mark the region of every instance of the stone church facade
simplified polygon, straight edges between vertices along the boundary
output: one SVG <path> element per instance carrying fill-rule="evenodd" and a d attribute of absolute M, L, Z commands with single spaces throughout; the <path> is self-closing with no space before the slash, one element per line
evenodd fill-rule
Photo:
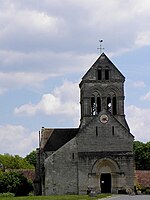
<path fill-rule="evenodd" d="M 80 89 L 81 118 L 79 128 L 56 129 L 46 128 L 42 128 L 41 133 L 40 147 L 37 150 L 37 162 L 35 184 L 35 188 L 36 194 L 48 195 L 55 194 L 86 194 L 90 188 L 98 193 L 121 193 L 122 191 L 133 190 L 134 188 L 134 167 L 133 144 L 134 137 L 131 133 L 125 118 L 124 109 L 124 84 L 125 78 L 122 74 L 103 52 L 100 56 L 83 77 L 79 85 Z"/>

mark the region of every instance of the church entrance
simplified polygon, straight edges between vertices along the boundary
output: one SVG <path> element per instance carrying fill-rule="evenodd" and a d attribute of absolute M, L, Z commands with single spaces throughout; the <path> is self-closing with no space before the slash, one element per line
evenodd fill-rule
<path fill-rule="evenodd" d="M 102 193 L 116 193 L 118 192 L 116 188 L 118 188 L 119 181 L 119 177 L 118 175 L 120 171 L 119 172 L 119 168 L 116 162 L 113 160 L 109 158 L 104 158 L 97 160 L 94 164 L 92 170 L 93 177 L 92 178 L 90 181 L 89 185 L 93 185 L 95 187 L 96 191 L 98 191 Z"/>
<path fill-rule="evenodd" d="M 101 193 L 111 193 L 111 174 L 109 173 L 102 173 L 100 179 Z"/>

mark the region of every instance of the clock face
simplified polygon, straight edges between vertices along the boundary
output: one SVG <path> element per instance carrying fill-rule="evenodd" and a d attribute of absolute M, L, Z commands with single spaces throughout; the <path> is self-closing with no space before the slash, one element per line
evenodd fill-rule
<path fill-rule="evenodd" d="M 100 116 L 100 122 L 105 124 L 106 123 L 108 122 L 108 116 L 104 114 Z"/>

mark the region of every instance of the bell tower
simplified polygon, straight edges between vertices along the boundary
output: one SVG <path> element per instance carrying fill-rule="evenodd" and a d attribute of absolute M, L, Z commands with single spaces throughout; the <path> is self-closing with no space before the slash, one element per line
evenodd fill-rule
<path fill-rule="evenodd" d="M 81 115 L 81 125 L 79 126 L 83 127 L 91 121 L 94 117 L 98 116 L 100 112 L 104 111 L 108 112 L 116 118 L 125 128 L 129 130 L 129 128 L 125 119 L 124 110 L 124 84 L 125 78 L 122 74 L 104 53 L 103 52 L 100 56 L 87 72 L 83 77 L 81 82 L 79 85 L 80 89 L 80 93 Z"/>
<path fill-rule="evenodd" d="M 102 193 L 119 193 L 123 191 L 125 193 L 130 188 L 132 192 L 134 185 L 134 168 L 133 145 L 134 136 L 130 132 L 128 125 L 125 118 L 124 109 L 124 86 L 125 78 L 123 75 L 103 52 L 100 56 L 83 77 L 79 85 L 80 89 L 81 119 L 78 135 L 77 133 L 78 155 L 80 162 L 78 165 L 79 173 L 82 177 L 80 180 L 79 184 L 81 191 L 86 188 L 85 183 L 94 186 L 94 188 Z M 88 162 L 89 169 L 87 166 Z"/>

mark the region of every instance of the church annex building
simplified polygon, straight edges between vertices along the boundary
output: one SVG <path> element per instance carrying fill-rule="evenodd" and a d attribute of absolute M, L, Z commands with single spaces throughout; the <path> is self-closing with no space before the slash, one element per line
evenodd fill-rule
<path fill-rule="evenodd" d="M 81 116 L 79 128 L 54 129 L 48 128 L 42 128 L 41 133 L 40 147 L 37 150 L 37 162 L 35 184 L 35 190 L 37 195 L 70 194 L 86 194 L 88 189 L 92 189 L 98 193 L 121 193 L 121 191 L 134 190 L 134 167 L 133 144 L 134 137 L 131 133 L 125 118 L 124 109 L 124 84 L 125 78 L 122 74 L 103 52 L 100 56 L 83 77 L 79 85 L 80 89 Z"/>

